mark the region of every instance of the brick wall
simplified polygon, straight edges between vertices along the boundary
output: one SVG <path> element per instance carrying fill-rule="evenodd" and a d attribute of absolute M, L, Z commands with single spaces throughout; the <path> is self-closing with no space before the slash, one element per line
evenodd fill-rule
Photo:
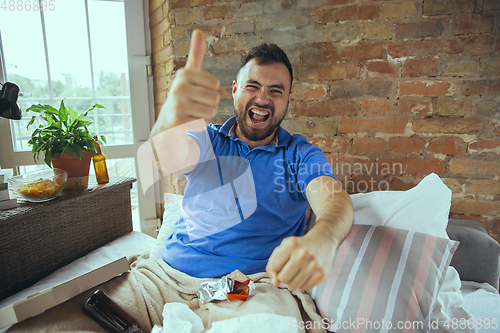
<path fill-rule="evenodd" d="M 378 190 L 405 190 L 414 186 L 426 175 L 432 172 L 438 174 L 453 192 L 451 217 L 480 221 L 495 239 L 500 240 L 500 40 L 497 41 L 500 22 L 500 2 L 496 0 L 435 0 L 431 1 L 321 0 L 226 1 L 222 0 L 150 0 L 150 20 L 153 49 L 155 109 L 158 114 L 175 71 L 184 65 L 189 48 L 190 34 L 194 26 L 202 29 L 207 36 L 208 52 L 202 67 L 218 76 L 222 85 L 222 97 L 215 122 L 221 123 L 232 115 L 231 85 L 242 53 L 261 42 L 276 43 L 287 52 L 294 68 L 293 100 L 283 125 L 287 130 L 303 134 L 326 153 L 339 179 L 350 193 Z M 165 184 L 168 191 L 182 192 L 184 180 L 175 178 Z"/>

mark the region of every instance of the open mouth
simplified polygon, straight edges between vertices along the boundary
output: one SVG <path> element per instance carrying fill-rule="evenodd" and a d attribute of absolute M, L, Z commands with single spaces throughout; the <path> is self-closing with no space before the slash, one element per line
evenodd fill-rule
<path fill-rule="evenodd" d="M 249 116 L 253 124 L 259 125 L 257 124 L 262 124 L 268 120 L 270 116 L 270 112 L 267 110 L 259 110 L 252 108 L 253 109 L 249 110 Z"/>

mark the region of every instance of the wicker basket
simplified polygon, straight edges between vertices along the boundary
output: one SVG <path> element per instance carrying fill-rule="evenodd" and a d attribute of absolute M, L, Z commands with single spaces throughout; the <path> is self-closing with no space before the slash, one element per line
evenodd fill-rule
<path fill-rule="evenodd" d="M 0 212 L 0 301 L 30 286 L 58 269 L 117 238 L 132 231 L 132 222 L 130 189 L 135 178 L 111 177 L 110 182 L 104 185 L 97 185 L 95 177 L 90 180 L 88 189 L 80 191 L 70 192 L 63 191 L 61 195 L 55 199 L 44 203 L 31 203 L 18 198 L 18 208 Z"/>

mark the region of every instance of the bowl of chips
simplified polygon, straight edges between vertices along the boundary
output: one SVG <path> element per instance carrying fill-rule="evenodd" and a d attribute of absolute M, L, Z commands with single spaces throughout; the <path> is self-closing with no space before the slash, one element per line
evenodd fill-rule
<path fill-rule="evenodd" d="M 67 171 L 60 169 L 55 168 L 51 169 L 47 169 L 42 171 L 37 171 L 19 175 L 8 179 L 8 181 L 13 190 L 24 199 L 31 202 L 42 202 L 51 200 L 57 197 L 62 191 L 67 181 L 68 177 Z"/>

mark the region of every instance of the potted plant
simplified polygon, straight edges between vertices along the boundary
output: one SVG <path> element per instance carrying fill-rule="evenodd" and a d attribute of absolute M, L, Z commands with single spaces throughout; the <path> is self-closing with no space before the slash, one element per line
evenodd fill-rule
<path fill-rule="evenodd" d="M 97 154 L 97 148 L 94 140 L 94 136 L 89 132 L 88 127 L 92 122 L 92 120 L 85 118 L 89 112 L 97 108 L 105 108 L 101 104 L 95 104 L 81 115 L 73 109 L 65 106 L 62 100 L 59 109 L 57 109 L 49 105 L 34 104 L 25 111 L 37 113 L 31 119 L 27 126 L 28 129 L 34 122 L 37 118 L 41 119 L 41 124 L 32 133 L 28 144 L 32 146 L 33 157 L 37 164 L 39 155 L 42 151 L 45 156 L 44 161 L 48 166 L 62 169 L 68 171 L 68 180 L 66 189 L 70 189 L 76 185 L 86 188 L 88 183 L 88 177 L 92 155 Z M 102 134 L 98 140 L 101 144 L 106 142 L 105 138 Z M 81 182 L 77 184 L 77 179 Z M 73 182 L 69 180 L 73 178 Z"/>

